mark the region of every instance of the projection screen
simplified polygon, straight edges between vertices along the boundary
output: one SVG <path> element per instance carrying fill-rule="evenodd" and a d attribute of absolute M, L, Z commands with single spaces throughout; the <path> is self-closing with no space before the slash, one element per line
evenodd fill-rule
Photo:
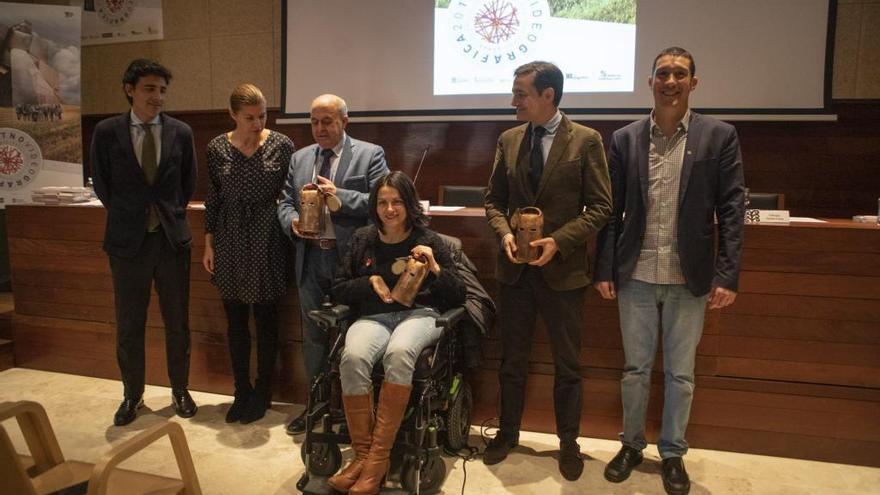
<path fill-rule="evenodd" d="M 283 6 L 282 105 L 284 117 L 296 122 L 307 116 L 309 102 L 320 93 L 335 93 L 347 100 L 352 116 L 372 120 L 482 120 L 510 118 L 510 88 L 515 67 L 537 58 L 556 63 L 567 77 L 561 107 L 570 115 L 588 115 L 592 118 L 613 118 L 646 112 L 652 104 L 648 81 L 654 56 L 666 46 L 681 46 L 693 52 L 699 85 L 691 98 L 691 106 L 704 112 L 735 118 L 830 118 L 830 76 L 835 0 L 286 0 Z"/>

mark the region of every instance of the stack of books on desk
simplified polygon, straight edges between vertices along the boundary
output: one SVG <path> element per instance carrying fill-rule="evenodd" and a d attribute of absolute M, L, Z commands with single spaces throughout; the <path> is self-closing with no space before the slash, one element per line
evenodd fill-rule
<path fill-rule="evenodd" d="M 53 204 L 72 204 L 90 201 L 92 192 L 89 188 L 83 187 L 57 186 L 48 186 L 33 190 L 31 197 L 33 202 L 52 205 Z"/>

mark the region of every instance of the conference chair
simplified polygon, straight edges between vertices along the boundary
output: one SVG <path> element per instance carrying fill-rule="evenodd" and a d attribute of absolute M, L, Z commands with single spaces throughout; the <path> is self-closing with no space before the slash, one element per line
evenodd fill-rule
<path fill-rule="evenodd" d="M 54 493 L 95 495 L 160 493 L 164 494 L 201 495 L 201 490 L 183 430 L 178 423 L 164 422 L 147 429 L 110 450 L 97 464 L 65 460 L 45 410 L 40 404 L 32 401 L 0 403 L 0 422 L 14 417 L 17 421 L 29 451 L 29 455 L 18 454 L 4 425 L 0 424 L 0 481 L 0 495 L 41 495 Z M 182 479 L 178 479 L 117 468 L 118 464 L 165 436 L 169 437 Z"/>
<path fill-rule="evenodd" d="M 440 185 L 438 193 L 438 200 L 440 205 L 474 207 L 484 207 L 484 198 L 486 187 L 478 186 Z"/>
<path fill-rule="evenodd" d="M 751 209 L 774 210 L 780 210 L 784 209 L 784 193 L 771 193 L 749 192 L 748 195 L 749 203 L 748 208 Z"/>

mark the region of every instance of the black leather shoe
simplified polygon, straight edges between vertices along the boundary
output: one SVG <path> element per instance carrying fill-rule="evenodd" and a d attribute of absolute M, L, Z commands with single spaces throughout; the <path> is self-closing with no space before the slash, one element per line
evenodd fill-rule
<path fill-rule="evenodd" d="M 643 455 L 640 451 L 628 446 L 623 446 L 617 454 L 607 465 L 604 471 L 604 476 L 606 480 L 616 483 L 626 480 L 630 475 L 633 469 L 643 461 Z"/>
<path fill-rule="evenodd" d="M 485 465 L 493 465 L 505 460 L 511 450 L 518 445 L 518 440 L 507 438 L 499 432 L 488 444 L 483 454 L 483 461 Z"/>
<path fill-rule="evenodd" d="M 670 457 L 662 460 L 662 476 L 664 488 L 669 495 L 685 495 L 689 493 L 690 487 L 690 481 L 687 473 L 685 469 L 682 457 Z"/>
<path fill-rule="evenodd" d="M 143 398 L 131 399 L 126 398 L 120 404 L 114 416 L 114 426 L 123 426 L 129 424 L 136 418 L 138 409 L 144 406 Z"/>
<path fill-rule="evenodd" d="M 300 434 L 305 433 L 306 427 L 306 411 L 304 410 L 300 415 L 295 418 L 287 425 L 286 430 L 287 435 L 296 435 Z"/>
<path fill-rule="evenodd" d="M 584 465 L 579 446 L 576 441 L 565 441 L 560 443 L 560 452 L 558 464 L 560 472 L 567 481 L 574 481 L 579 479 L 583 471 Z"/>
<path fill-rule="evenodd" d="M 195 415 L 198 409 L 186 388 L 181 390 L 172 390 L 172 407 L 177 415 L 183 418 L 189 418 Z"/>

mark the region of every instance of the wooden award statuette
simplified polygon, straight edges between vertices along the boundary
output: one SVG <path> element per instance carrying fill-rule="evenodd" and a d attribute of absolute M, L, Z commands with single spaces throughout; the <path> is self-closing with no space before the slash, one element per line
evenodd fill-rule
<path fill-rule="evenodd" d="M 397 282 L 391 293 L 392 299 L 407 307 L 412 307 L 416 297 L 429 271 L 427 260 L 422 257 L 411 257 L 406 258 L 405 263 L 391 267 L 393 272 L 399 273 L 399 277 Z M 396 268 L 403 266 L 403 272 L 397 272 Z"/>
<path fill-rule="evenodd" d="M 526 207 L 517 210 L 511 220 L 511 225 L 515 231 L 516 253 L 516 259 L 518 263 L 528 263 L 539 258 L 540 254 L 540 248 L 530 246 L 530 242 L 543 238 L 543 215 L 540 209 L 536 207 Z"/>
<path fill-rule="evenodd" d="M 325 223 L 325 206 L 332 212 L 338 211 L 341 206 L 338 198 L 334 195 L 324 192 L 317 184 L 311 183 L 303 186 L 300 195 L 300 216 L 298 229 L 302 236 L 307 237 L 318 237 L 324 231 Z"/>

